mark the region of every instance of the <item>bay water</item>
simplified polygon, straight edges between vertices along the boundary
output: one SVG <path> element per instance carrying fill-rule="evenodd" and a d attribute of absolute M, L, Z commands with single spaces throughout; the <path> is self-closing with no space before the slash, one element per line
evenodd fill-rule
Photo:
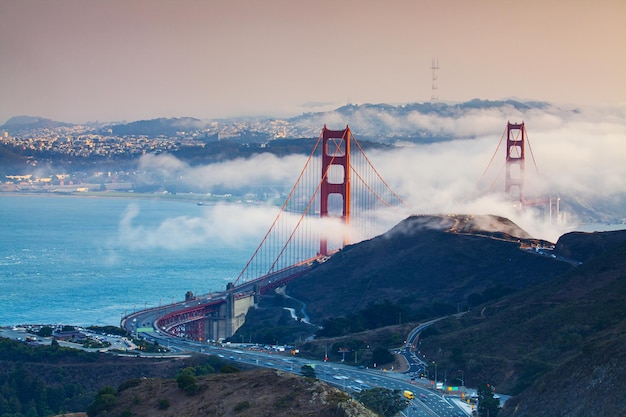
<path fill-rule="evenodd" d="M 264 216 L 253 215 L 239 204 L 231 203 L 201 205 L 180 199 L 125 197 L 80 197 L 45 195 L 0 194 L 0 326 L 27 324 L 118 325 L 122 316 L 137 310 L 183 300 L 187 291 L 202 294 L 225 289 L 227 283 L 235 280 L 270 226 L 274 213 L 266 212 Z M 624 229 L 624 225 L 583 225 L 567 230 L 596 231 Z"/>
<path fill-rule="evenodd" d="M 219 219 L 209 219 L 216 214 L 212 205 L 202 206 L 190 201 L 159 199 L 16 195 L 0 195 L 0 326 L 25 324 L 118 325 L 122 316 L 136 310 L 182 300 L 187 291 L 202 294 L 225 289 L 226 284 L 235 280 L 260 240 L 252 239 L 225 243 L 220 237 L 207 232 L 207 223 L 219 223 Z"/>

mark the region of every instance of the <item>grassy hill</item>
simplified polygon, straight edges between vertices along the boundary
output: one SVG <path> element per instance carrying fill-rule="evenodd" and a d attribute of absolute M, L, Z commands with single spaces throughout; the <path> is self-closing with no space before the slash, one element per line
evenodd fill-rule
<path fill-rule="evenodd" d="M 549 256 L 539 256 L 532 251 L 520 250 L 520 245 L 547 244 L 533 239 L 524 231 L 508 220 L 494 216 L 415 216 L 408 218 L 386 233 L 371 240 L 347 247 L 303 277 L 288 285 L 288 294 L 306 303 L 309 315 L 318 323 L 327 317 L 346 315 L 386 299 L 405 306 L 416 314 L 417 319 L 465 310 L 474 303 L 481 300 L 485 294 L 503 294 L 527 288 L 567 272 L 573 268 L 571 264 L 559 261 Z"/>
<path fill-rule="evenodd" d="M 559 239 L 551 256 L 541 256 L 532 251 L 520 250 L 520 246 L 547 242 L 535 242 L 507 221 L 490 217 L 490 227 L 484 227 L 486 218 L 467 217 L 454 225 L 454 218 L 443 216 L 420 216 L 407 219 L 385 235 L 346 249 L 302 279 L 289 285 L 287 293 L 306 302 L 308 312 L 315 318 L 348 315 L 372 302 L 388 299 L 415 309 L 438 302 L 450 304 L 455 302 L 470 310 L 459 319 L 452 317 L 438 323 L 422 335 L 419 350 L 430 363 L 437 363 L 439 377 L 458 385 L 462 376 L 469 387 L 485 382 L 493 384 L 499 392 L 519 395 L 511 400 L 503 412 L 505 416 L 550 416 L 625 415 L 626 399 L 623 395 L 623 384 L 626 374 L 626 231 L 566 234 Z M 472 297 L 473 294 L 490 294 L 489 290 L 499 286 L 510 289 L 490 299 Z"/>
<path fill-rule="evenodd" d="M 504 392 L 517 394 L 532 384 L 536 378 L 598 343 L 602 343 L 624 334 L 626 322 L 626 249 L 622 245 L 622 250 L 615 249 L 584 264 L 569 273 L 521 292 L 481 306 L 469 312 L 460 319 L 449 319 L 432 329 L 439 334 L 423 338 L 421 350 L 443 367 L 465 369 L 467 382 L 476 384 L 480 381 L 490 382 Z"/>
<path fill-rule="evenodd" d="M 267 416 L 278 417 L 375 417 L 377 416 L 343 392 L 317 380 L 301 377 L 275 370 L 258 369 L 250 371 L 227 374 L 215 374 L 197 378 L 195 394 L 190 395 L 180 388 L 176 380 L 149 379 L 140 381 L 136 386 L 117 392 L 115 406 L 106 411 L 98 413 L 97 417 L 138 416 L 175 416 L 196 417 L 214 416 L 263 417 Z"/>

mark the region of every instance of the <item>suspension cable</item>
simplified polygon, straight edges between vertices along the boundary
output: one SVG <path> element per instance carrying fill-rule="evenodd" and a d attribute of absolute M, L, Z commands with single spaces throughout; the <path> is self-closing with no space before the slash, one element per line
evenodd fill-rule
<path fill-rule="evenodd" d="M 353 136 L 354 141 L 363 156 L 378 178 L 397 199 L 408 208 L 411 207 L 393 190 L 378 172 L 369 159 L 362 148 L 357 139 Z"/>
<path fill-rule="evenodd" d="M 282 206 L 269 229 L 258 246 L 249 260 L 246 264 L 241 272 L 238 276 L 234 283 L 236 285 L 241 277 L 242 277 L 262 247 L 268 237 L 273 230 L 279 219 L 283 213 L 290 200 L 301 180 L 310 163 L 313 158 L 316 151 L 322 138 L 322 134 L 320 134 L 313 149 L 302 170 L 301 171 L 299 176 Z"/>

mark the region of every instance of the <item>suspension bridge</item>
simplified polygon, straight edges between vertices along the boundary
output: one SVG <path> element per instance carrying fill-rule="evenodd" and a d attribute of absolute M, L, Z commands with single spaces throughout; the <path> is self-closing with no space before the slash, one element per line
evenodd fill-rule
<path fill-rule="evenodd" d="M 301 172 L 267 232 L 239 275 L 221 292 L 199 296 L 188 292 L 183 302 L 152 309 L 152 320 L 139 319 L 140 315 L 132 314 L 122 319 L 122 327 L 134 332 L 154 330 L 147 323 L 167 334 L 198 341 L 217 340 L 232 336 L 244 322 L 247 311 L 265 294 L 304 274 L 314 265 L 325 261 L 333 254 L 349 244 L 373 237 L 384 231 L 379 230 L 380 214 L 392 209 L 409 208 L 407 203 L 394 191 L 375 168 L 348 126 L 342 130 L 331 130 L 324 126 Z M 524 197 L 524 166 L 527 137 L 524 124 L 507 124 L 506 133 L 505 192 L 521 204 L 528 204 Z"/>
<path fill-rule="evenodd" d="M 333 254 L 348 244 L 372 237 L 380 233 L 377 217 L 381 210 L 408 206 L 404 200 L 394 191 L 375 168 L 348 126 L 342 130 L 331 130 L 324 126 L 304 166 L 269 229 L 239 275 L 222 292 L 200 296 L 187 293 L 185 301 L 161 310 L 155 324 L 162 331 L 171 335 L 200 341 L 221 339 L 231 336 L 244 322 L 247 311 L 265 294 L 304 274 L 316 263 L 324 262 Z M 143 329 L 132 315 L 122 319 L 122 326 L 134 331 Z"/>

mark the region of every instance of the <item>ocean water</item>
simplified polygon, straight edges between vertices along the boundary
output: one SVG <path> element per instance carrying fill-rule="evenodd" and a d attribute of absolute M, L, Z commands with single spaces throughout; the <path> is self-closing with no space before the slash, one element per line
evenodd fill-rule
<path fill-rule="evenodd" d="M 0 194 L 0 326 L 26 324 L 118 325 L 122 316 L 136 310 L 182 300 L 187 291 L 202 294 L 224 289 L 227 283 L 235 280 L 266 232 L 275 214 L 267 212 L 262 217 L 236 204 L 199 206 L 193 202 L 163 199 L 49 196 Z M 567 231 L 580 230 L 586 232 L 624 229 L 624 225 L 593 224 L 574 227 Z"/>
<path fill-rule="evenodd" d="M 217 233 L 211 233 L 211 226 L 220 222 L 212 216 L 220 215 L 212 206 L 199 206 L 192 202 L 157 199 L 49 196 L 0 195 L 0 326 L 35 323 L 86 325 L 118 325 L 122 316 L 135 310 L 182 300 L 187 291 L 202 294 L 225 288 L 226 284 L 235 280 L 260 240 L 255 237 L 225 242 Z"/>

